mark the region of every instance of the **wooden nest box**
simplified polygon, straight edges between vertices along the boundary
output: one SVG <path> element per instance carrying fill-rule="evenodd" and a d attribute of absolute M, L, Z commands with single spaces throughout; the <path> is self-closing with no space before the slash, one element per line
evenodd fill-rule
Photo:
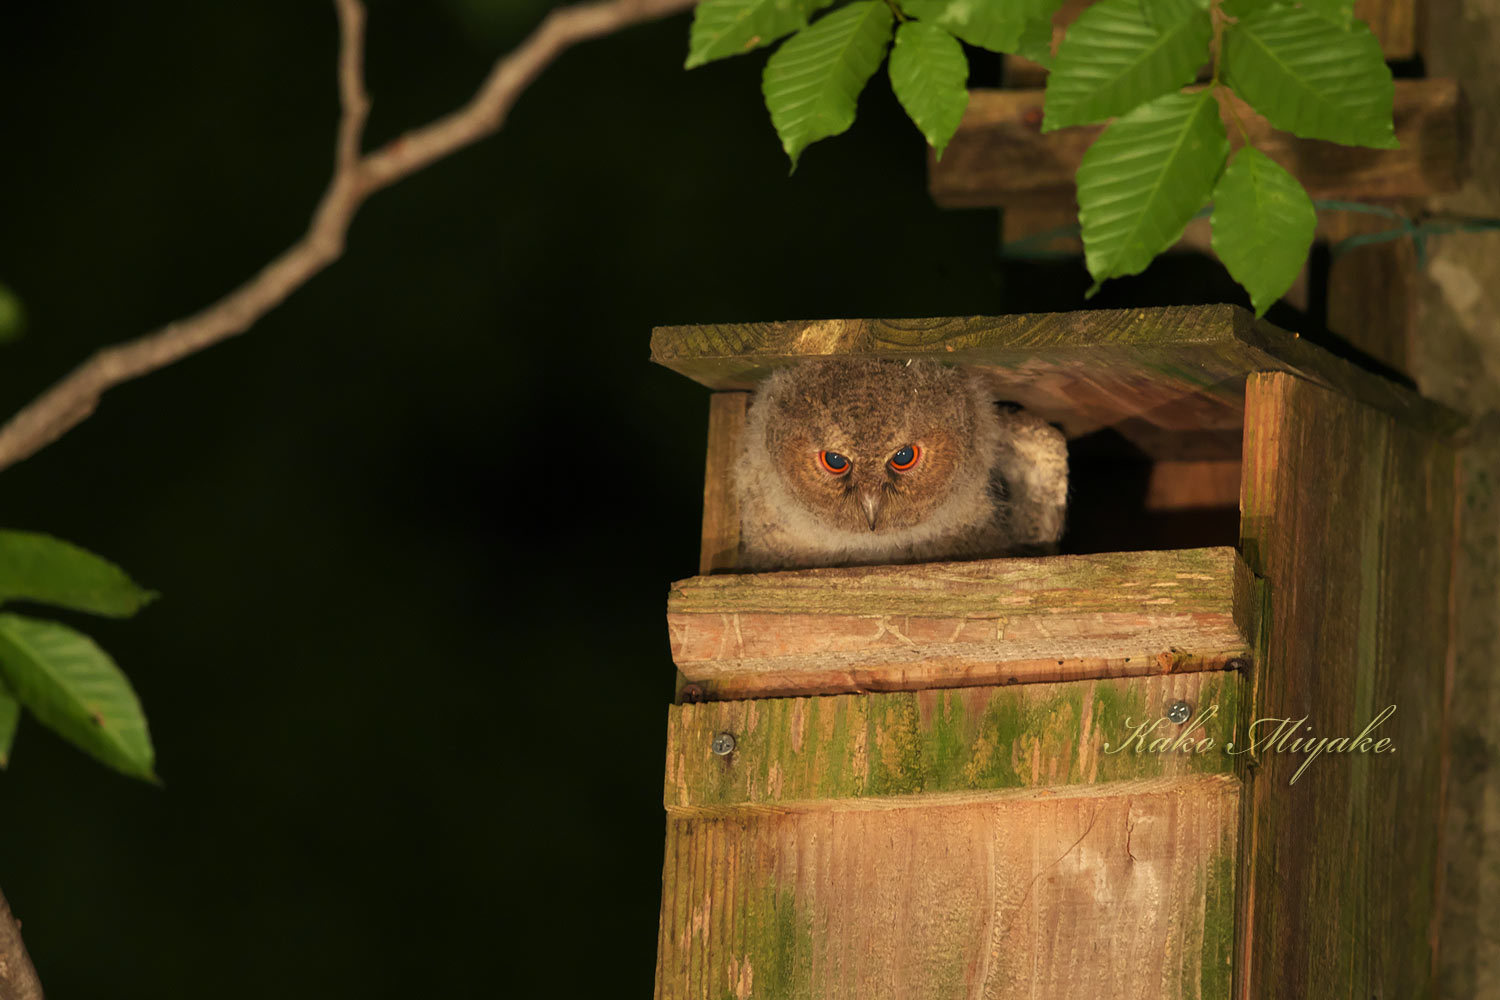
<path fill-rule="evenodd" d="M 668 819 L 656 986 L 658 998 L 1140 998 L 1415 998 L 1433 994 L 1449 686 L 1450 573 L 1455 533 L 1454 414 L 1228 306 L 899 321 L 857 320 L 659 328 L 653 359 L 712 388 L 701 574 L 671 587 L 667 621 L 683 694 L 670 710 L 665 785 Z M 1061 556 L 736 575 L 739 523 L 729 478 L 748 393 L 771 368 L 828 355 L 941 358 L 986 370 L 998 393 L 1066 429 L 1073 458 L 1070 521 Z"/>

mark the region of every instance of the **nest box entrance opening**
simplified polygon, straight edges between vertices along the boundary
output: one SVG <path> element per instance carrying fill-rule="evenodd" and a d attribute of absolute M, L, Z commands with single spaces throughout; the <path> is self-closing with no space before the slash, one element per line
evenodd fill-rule
<path fill-rule="evenodd" d="M 1017 405 L 1062 429 L 1069 442 L 1069 514 L 1060 552 L 1076 554 L 1235 545 L 1239 536 L 1239 498 L 1246 376 L 1255 371 L 1295 370 L 1328 383 L 1361 388 L 1363 373 L 1232 305 L 919 320 L 835 320 L 663 327 L 653 332 L 652 359 L 714 389 L 705 490 L 704 551 L 700 573 L 737 569 L 738 521 L 730 479 L 749 393 L 775 368 L 825 357 L 936 358 L 981 372 L 998 401 Z"/>

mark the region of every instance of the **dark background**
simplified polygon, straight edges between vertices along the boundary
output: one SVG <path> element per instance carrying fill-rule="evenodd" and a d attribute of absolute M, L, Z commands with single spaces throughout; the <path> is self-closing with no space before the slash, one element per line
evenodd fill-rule
<path fill-rule="evenodd" d="M 148 712 L 165 787 L 153 788 L 109 772 L 26 720 L 0 787 L 0 876 L 51 997 L 646 996 L 652 985 L 663 829 L 659 770 L 673 677 L 663 620 L 666 584 L 695 572 L 707 391 L 647 362 L 650 327 L 669 323 L 823 317 L 947 315 L 1083 308 L 1081 262 L 1001 264 L 996 212 L 938 212 L 926 195 L 923 145 L 878 75 L 849 134 L 812 147 L 792 178 L 758 95 L 764 53 L 685 73 L 686 16 L 587 45 L 565 55 L 524 95 L 502 133 L 376 196 L 355 220 L 346 257 L 241 338 L 114 392 L 79 430 L 0 477 L 0 525 L 56 533 L 115 560 L 165 597 L 131 622 L 81 621 L 130 674 Z M 3 221 L 0 274 L 30 309 L 29 335 L 0 349 L 0 409 L 9 414 L 97 347 L 142 333 L 212 302 L 299 236 L 328 177 L 336 116 L 333 7 L 318 1 L 12 3 L 0 11 Z M 462 104 L 494 61 L 538 21 L 545 2 L 373 2 L 370 20 L 371 145 Z M 1109 287 L 1092 306 L 1245 300 L 1212 263 L 1184 257 Z M 995 83 L 996 59 L 978 58 L 975 83 Z"/>

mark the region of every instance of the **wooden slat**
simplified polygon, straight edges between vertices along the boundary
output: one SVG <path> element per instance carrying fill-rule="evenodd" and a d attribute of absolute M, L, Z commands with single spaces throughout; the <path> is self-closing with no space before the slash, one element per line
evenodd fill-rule
<path fill-rule="evenodd" d="M 1243 101 L 1232 100 L 1256 147 L 1297 176 L 1313 197 L 1358 200 L 1414 198 L 1451 191 L 1458 187 L 1460 121 L 1458 84 L 1446 79 L 1397 79 L 1393 112 L 1399 149 L 1375 150 L 1301 139 L 1276 130 Z M 1044 204 L 1070 208 L 1075 205 L 1074 179 L 1080 160 L 1103 126 L 1067 128 L 1044 135 L 1041 131 L 1042 90 L 973 90 L 963 119 L 941 160 L 929 159 L 929 187 L 933 198 L 942 207 L 1023 207 L 1034 210 Z M 1243 142 L 1226 112 L 1225 118 L 1233 146 Z"/>
<path fill-rule="evenodd" d="M 1417 0 L 1355 0 L 1354 14 L 1357 19 L 1365 21 L 1380 41 L 1386 60 L 1393 61 L 1410 59 L 1417 55 Z"/>
<path fill-rule="evenodd" d="M 1410 373 L 1411 340 L 1417 330 L 1417 308 L 1422 278 L 1412 241 L 1406 238 L 1356 247 L 1330 259 L 1327 283 L 1327 327 L 1364 352 L 1398 372 Z M 1395 227 L 1393 220 L 1365 213 L 1329 213 L 1323 236 L 1331 242 L 1360 234 L 1384 232 Z M 1412 207 L 1405 214 L 1414 214 Z"/>
<path fill-rule="evenodd" d="M 1396 61 L 1416 56 L 1416 5 L 1419 0 L 1355 0 L 1355 16 L 1365 22 L 1380 40 L 1380 48 L 1385 49 L 1386 59 Z"/>
<path fill-rule="evenodd" d="M 732 469 L 738 454 L 738 444 L 744 426 L 748 395 L 740 392 L 714 393 L 710 401 L 699 572 L 705 574 L 733 568 L 739 563 L 740 522 L 737 498 L 733 486 Z"/>
<path fill-rule="evenodd" d="M 1186 510 L 1237 506 L 1240 488 L 1241 462 L 1236 460 L 1162 461 L 1153 464 L 1148 483 L 1145 507 L 1151 510 Z"/>
<path fill-rule="evenodd" d="M 1179 779 L 1163 787 L 1084 797 L 1033 797 L 884 811 L 829 809 L 782 815 L 668 818 L 655 996 L 660 1000 L 773 998 L 777 1000 L 1035 1000 L 1225 1000 L 1229 995 L 1238 787 L 1233 779 L 1211 776 Z"/>
<path fill-rule="evenodd" d="M 812 570 L 693 578 L 673 584 L 667 606 L 672 655 L 683 675 L 717 698 L 1014 683 L 1222 668 L 1229 660 L 1247 655 L 1248 645 L 1233 616 L 1234 549 L 1223 548 Z"/>
<path fill-rule="evenodd" d="M 1411 59 L 1417 51 L 1416 0 L 1355 0 L 1355 18 L 1365 21 L 1380 41 L 1386 60 L 1395 61 Z M 1005 60 L 1005 84 L 1010 87 L 1042 87 L 1048 71 L 1038 63 L 1019 57 L 1007 56 Z M 1053 18 L 1054 30 L 1053 48 L 1055 52 L 1067 28 L 1095 0 L 1066 0 Z"/>
<path fill-rule="evenodd" d="M 1201 773 L 1232 773 L 1241 759 L 1222 750 L 1233 739 L 1243 675 L 1231 670 L 1188 674 L 964 689 L 683 704 L 670 708 L 664 798 L 669 813 L 708 812 L 748 808 L 822 808 L 836 802 L 881 805 L 911 804 L 911 796 L 966 797 L 998 792 L 1159 779 Z M 1143 752 L 1131 733 L 1143 724 L 1151 727 L 1144 740 L 1210 737 L 1215 743 L 1198 754 L 1196 743 L 1174 752 Z M 1167 708 L 1180 699 L 1193 707 L 1195 719 L 1180 727 L 1165 719 Z M 736 742 L 728 757 L 713 754 L 713 737 L 727 731 Z"/>
<path fill-rule="evenodd" d="M 1247 717 L 1307 719 L 1305 736 L 1355 737 L 1390 704 L 1397 710 L 1376 734 L 1392 738 L 1397 752 L 1330 755 L 1315 761 L 1291 784 L 1307 754 L 1262 752 L 1251 780 L 1245 849 L 1240 952 L 1247 956 L 1239 997 L 1416 997 L 1432 995 L 1436 934 L 1442 756 L 1456 466 L 1451 442 L 1287 374 L 1252 376 L 1247 399 L 1241 547 L 1250 569 L 1262 579 L 1270 609 Z"/>
<path fill-rule="evenodd" d="M 902 358 L 929 354 L 986 370 L 998 398 L 1011 399 L 1064 429 L 1070 438 L 1131 422 L 1191 437 L 1218 430 L 1236 435 L 1242 424 L 1245 375 L 1254 371 L 1291 370 L 1404 419 L 1452 428 L 1462 423 L 1454 413 L 1373 375 L 1232 306 L 1195 306 L 1045 314 L 898 320 L 831 320 L 662 327 L 652 333 L 652 359 L 717 390 L 749 390 L 773 368 L 806 358 L 845 355 Z"/>

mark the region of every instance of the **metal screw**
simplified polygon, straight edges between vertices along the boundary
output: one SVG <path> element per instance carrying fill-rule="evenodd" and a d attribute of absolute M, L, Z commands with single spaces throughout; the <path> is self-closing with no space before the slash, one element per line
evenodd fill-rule
<path fill-rule="evenodd" d="M 1228 660 L 1225 667 L 1230 671 L 1245 672 L 1249 670 L 1250 664 L 1248 659 L 1241 657 L 1236 657 Z"/>
<path fill-rule="evenodd" d="M 734 736 L 728 732 L 721 732 L 714 737 L 711 746 L 713 753 L 720 756 L 728 756 L 734 751 L 736 743 Z"/>
<path fill-rule="evenodd" d="M 679 695 L 682 702 L 686 704 L 692 704 L 701 703 L 706 700 L 706 694 L 703 688 L 696 684 L 684 684 L 681 689 Z"/>
<path fill-rule="evenodd" d="M 1178 700 L 1169 707 L 1167 711 L 1167 718 L 1174 724 L 1181 724 L 1186 722 L 1190 717 L 1192 713 L 1191 707 L 1186 701 Z"/>

